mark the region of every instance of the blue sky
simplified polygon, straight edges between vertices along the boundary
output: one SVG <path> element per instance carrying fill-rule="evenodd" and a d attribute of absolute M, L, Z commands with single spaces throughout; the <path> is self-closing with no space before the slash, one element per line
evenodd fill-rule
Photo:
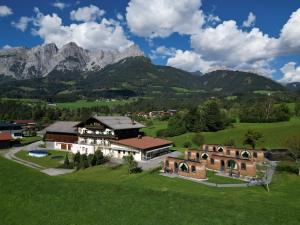
<path fill-rule="evenodd" d="M 0 26 L 1 32 L 0 47 L 6 47 L 25 46 L 30 47 L 49 42 L 55 42 L 59 47 L 70 40 L 87 49 L 100 48 L 107 50 L 116 49 L 121 51 L 132 44 L 137 44 L 154 63 L 172 66 L 190 71 L 200 70 L 206 72 L 222 68 L 238 70 L 253 71 L 282 82 L 291 82 L 300 81 L 300 14 L 300 1 L 268 0 L 178 0 L 154 0 L 150 1 L 140 0 L 121 1 L 97 0 L 66 1 L 46 0 L 0 0 Z"/>

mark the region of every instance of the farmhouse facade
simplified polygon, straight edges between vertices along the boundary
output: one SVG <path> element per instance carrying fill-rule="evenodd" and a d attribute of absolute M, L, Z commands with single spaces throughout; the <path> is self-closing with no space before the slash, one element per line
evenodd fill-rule
<path fill-rule="evenodd" d="M 138 161 L 144 160 L 148 160 L 157 156 L 167 153 L 172 145 L 172 142 L 158 138 L 148 137 L 141 134 L 140 129 L 146 127 L 143 125 L 135 121 L 128 117 L 122 116 L 93 116 L 82 122 L 64 122 L 60 121 L 55 123 L 47 128 L 46 129 L 45 140 L 48 148 L 64 150 L 70 151 L 74 153 L 80 152 L 82 154 L 93 154 L 97 150 L 101 150 L 104 155 L 120 159 L 124 156 L 133 155 L 134 159 Z"/>

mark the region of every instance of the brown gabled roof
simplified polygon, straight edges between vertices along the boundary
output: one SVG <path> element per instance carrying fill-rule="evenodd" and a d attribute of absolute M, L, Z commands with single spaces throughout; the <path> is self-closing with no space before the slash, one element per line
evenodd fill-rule
<path fill-rule="evenodd" d="M 170 145 L 173 143 L 170 141 L 158 138 L 155 138 L 147 136 L 144 136 L 142 137 L 131 138 L 119 140 L 112 140 L 111 142 L 118 144 L 127 146 L 132 147 L 137 149 L 141 149 L 143 150 L 161 147 L 168 145 Z"/>
<path fill-rule="evenodd" d="M 14 123 L 17 124 L 35 124 L 37 123 L 33 120 L 14 120 Z"/>
<path fill-rule="evenodd" d="M 4 132 L 6 133 L 0 133 L 0 141 L 8 141 L 12 140 L 12 137 L 10 133 Z"/>

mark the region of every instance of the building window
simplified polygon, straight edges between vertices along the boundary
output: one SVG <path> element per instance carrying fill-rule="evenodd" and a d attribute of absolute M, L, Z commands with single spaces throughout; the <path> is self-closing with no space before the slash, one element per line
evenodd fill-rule
<path fill-rule="evenodd" d="M 230 155 L 230 150 L 227 150 L 226 153 L 228 155 Z"/>
<path fill-rule="evenodd" d="M 206 144 L 205 149 L 205 151 L 208 151 L 208 146 Z"/>
<path fill-rule="evenodd" d="M 137 153 L 133 152 L 133 156 L 134 155 Z"/>
<path fill-rule="evenodd" d="M 254 152 L 253 155 L 254 158 L 257 158 L 257 152 Z"/>
<path fill-rule="evenodd" d="M 236 156 L 239 156 L 239 151 L 236 151 Z"/>
<path fill-rule="evenodd" d="M 126 154 L 125 150 L 124 152 L 123 150 L 123 154 Z"/>
<path fill-rule="evenodd" d="M 208 157 L 208 154 L 204 153 L 201 155 L 202 160 L 203 158 L 205 161 Z"/>
<path fill-rule="evenodd" d="M 183 172 L 184 172 L 188 173 L 189 171 L 188 165 L 185 163 L 181 163 L 179 166 L 180 170 Z"/>
<path fill-rule="evenodd" d="M 213 149 L 214 153 L 216 151 L 216 147 L 214 145 Z"/>
<path fill-rule="evenodd" d="M 118 154 L 122 153 L 120 152 L 122 151 L 118 150 Z"/>
<path fill-rule="evenodd" d="M 212 157 L 210 160 L 210 164 L 213 165 L 214 163 L 214 159 Z"/>
<path fill-rule="evenodd" d="M 194 165 L 192 165 L 191 168 L 191 172 L 196 173 L 196 169 Z"/>
<path fill-rule="evenodd" d="M 246 170 L 246 164 L 245 163 L 241 163 L 241 170 Z"/>
<path fill-rule="evenodd" d="M 176 161 L 174 164 L 175 169 L 178 169 L 178 163 Z"/>
<path fill-rule="evenodd" d="M 243 151 L 241 154 L 242 157 L 247 159 L 250 158 L 250 152 L 246 151 Z"/>
<path fill-rule="evenodd" d="M 200 157 L 199 153 L 196 153 L 196 158 L 198 161 Z"/>
<path fill-rule="evenodd" d="M 218 152 L 223 152 L 223 148 L 221 147 L 219 147 L 218 150 Z"/>

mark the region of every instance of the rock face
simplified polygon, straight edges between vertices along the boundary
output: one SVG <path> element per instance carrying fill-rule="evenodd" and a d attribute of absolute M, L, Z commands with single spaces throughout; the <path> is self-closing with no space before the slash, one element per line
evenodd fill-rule
<path fill-rule="evenodd" d="M 46 44 L 29 49 L 29 48 L 20 47 L 0 50 L 0 75 L 11 76 L 17 79 L 27 79 L 37 77 L 46 77 L 52 70 L 65 71 L 89 71 L 102 69 L 107 65 L 115 63 L 123 59 L 129 57 L 142 56 L 145 54 L 135 44 L 122 51 L 107 51 L 99 50 L 89 51 L 79 47 L 75 42 L 71 42 L 58 49 L 54 43 Z"/>

